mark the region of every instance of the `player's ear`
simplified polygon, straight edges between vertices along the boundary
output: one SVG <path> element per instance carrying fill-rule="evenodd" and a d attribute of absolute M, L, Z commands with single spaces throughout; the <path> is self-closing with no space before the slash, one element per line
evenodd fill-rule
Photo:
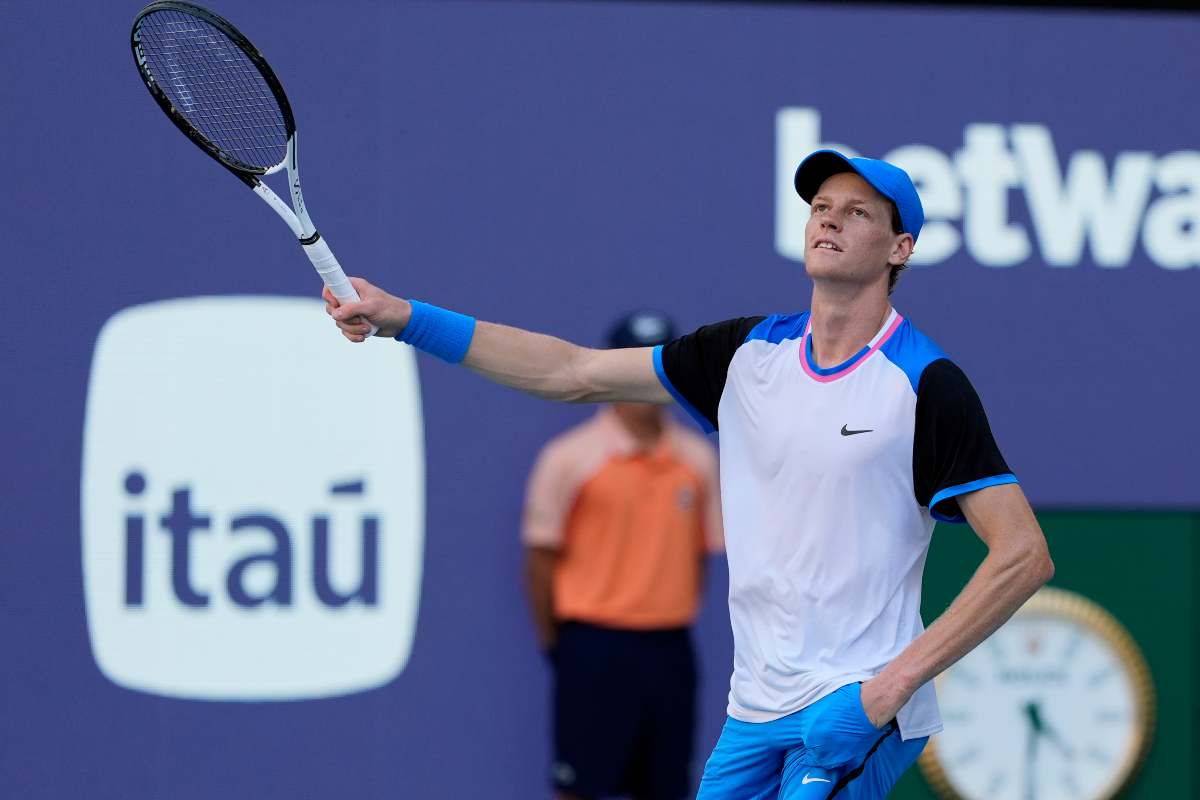
<path fill-rule="evenodd" d="M 890 265 L 896 266 L 905 264 L 911 256 L 914 248 L 914 241 L 912 235 L 908 233 L 903 233 L 898 235 L 888 261 Z"/>

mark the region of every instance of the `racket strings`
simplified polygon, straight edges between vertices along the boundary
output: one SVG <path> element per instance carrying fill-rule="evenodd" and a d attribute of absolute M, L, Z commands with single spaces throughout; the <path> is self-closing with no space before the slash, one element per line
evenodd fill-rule
<path fill-rule="evenodd" d="M 286 156 L 288 132 L 278 101 L 252 60 L 219 29 L 200 19 L 174 10 L 152 12 L 141 20 L 140 39 L 148 68 L 177 111 L 229 158 L 253 168 L 268 169 L 281 163 Z"/>

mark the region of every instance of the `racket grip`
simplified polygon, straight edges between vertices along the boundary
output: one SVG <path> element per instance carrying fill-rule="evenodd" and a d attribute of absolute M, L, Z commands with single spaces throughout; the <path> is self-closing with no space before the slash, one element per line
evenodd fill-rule
<path fill-rule="evenodd" d="M 330 288 L 333 295 L 341 302 L 357 302 L 361 299 L 346 275 L 326 242 L 318 233 L 316 241 L 309 243 L 300 242 L 302 247 L 326 286 Z M 372 325 L 368 336 L 373 336 L 378 330 L 377 326 Z"/>

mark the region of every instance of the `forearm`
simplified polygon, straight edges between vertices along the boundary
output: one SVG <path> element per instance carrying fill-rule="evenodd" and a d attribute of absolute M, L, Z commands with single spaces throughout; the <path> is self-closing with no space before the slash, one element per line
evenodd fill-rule
<path fill-rule="evenodd" d="M 477 322 L 471 344 L 463 361 L 464 365 L 492 381 L 547 399 L 577 403 L 618 402 L 670 403 L 671 397 L 655 372 L 651 348 L 631 348 L 603 350 L 581 347 L 554 337 L 493 323 Z"/>
<path fill-rule="evenodd" d="M 982 642 L 1005 622 L 1040 587 L 1053 576 L 1053 566 L 1043 533 L 1019 485 L 1007 484 L 989 487 L 959 496 L 958 503 L 971 526 L 988 547 L 988 555 L 950 607 L 920 636 L 913 641 L 874 678 L 864 684 L 862 692 L 864 707 L 870 719 L 878 725 L 890 720 L 918 689 Z"/>
<path fill-rule="evenodd" d="M 613 401 L 669 403 L 672 398 L 657 376 L 649 348 L 599 350 L 581 347 L 550 336 L 492 323 L 477 321 L 468 316 L 393 296 L 360 278 L 349 279 L 362 297 L 359 302 L 341 303 L 326 289 L 327 310 L 347 339 L 360 343 L 372 334 L 399 339 L 451 363 L 461 363 L 493 381 L 543 398 L 571 402 L 598 402 Z"/>
<path fill-rule="evenodd" d="M 945 612 L 876 677 L 901 705 L 920 687 L 971 651 L 1002 625 L 1049 577 L 1049 556 L 1037 548 L 1022 550 L 1012 549 L 990 552 L 971 579 Z"/>
<path fill-rule="evenodd" d="M 492 381 L 542 398 L 570 402 L 591 402 L 605 399 L 595 386 L 589 385 L 582 367 L 587 358 L 588 350 L 558 338 L 498 324 L 478 321 L 470 346 L 462 364 Z"/>

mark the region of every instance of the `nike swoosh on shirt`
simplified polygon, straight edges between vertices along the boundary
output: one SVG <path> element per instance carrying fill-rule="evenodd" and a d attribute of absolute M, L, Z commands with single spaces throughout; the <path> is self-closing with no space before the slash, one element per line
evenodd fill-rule
<path fill-rule="evenodd" d="M 841 435 L 846 436 L 870 432 L 873 432 L 873 429 L 855 430 L 848 430 L 847 425 L 843 425 L 841 429 Z"/>
<path fill-rule="evenodd" d="M 812 782 L 831 782 L 831 780 L 823 778 L 811 777 L 807 774 L 805 774 L 802 779 L 802 784 L 805 785 Z"/>

